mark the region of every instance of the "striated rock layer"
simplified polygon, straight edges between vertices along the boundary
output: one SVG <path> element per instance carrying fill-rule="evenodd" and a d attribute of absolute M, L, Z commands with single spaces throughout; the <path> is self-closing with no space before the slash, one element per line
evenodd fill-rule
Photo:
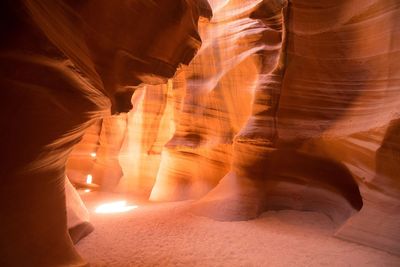
<path fill-rule="evenodd" d="M 220 220 L 248 220 L 256 217 L 266 210 L 286 209 L 311 210 L 325 213 L 338 224 L 337 237 L 400 254 L 400 139 L 400 51 L 400 3 L 395 0 L 348 1 L 258 0 L 245 1 L 233 0 L 212 0 L 211 4 L 214 16 L 211 22 L 202 21 L 199 26 L 204 45 L 191 64 L 181 70 L 166 86 L 148 86 L 136 91 L 132 99 L 134 109 L 125 117 L 114 117 L 101 129 L 99 150 L 111 147 L 106 155 L 85 172 L 93 172 L 95 180 L 105 189 L 128 192 L 141 192 L 154 201 L 171 201 L 187 199 L 197 199 L 193 206 L 193 212 Z"/>
<path fill-rule="evenodd" d="M 287 6 L 273 16 L 283 16 L 283 40 L 279 58 L 274 68 L 263 77 L 263 86 L 259 86 L 256 90 L 252 115 L 247 124 L 235 138 L 232 170 L 222 180 L 217 187 L 195 205 L 200 214 L 209 214 L 219 219 L 248 219 L 256 216 L 266 209 L 280 209 L 284 208 L 323 211 L 342 225 L 336 236 L 380 248 L 395 253 L 400 253 L 400 227 L 399 208 L 400 201 L 399 188 L 398 151 L 396 126 L 399 116 L 399 53 L 400 41 L 398 17 L 400 10 L 397 1 L 371 1 L 367 3 L 358 1 L 306 1 L 290 1 Z M 270 20 L 268 16 L 274 9 L 271 1 L 266 1 L 256 13 L 267 24 Z"/>
<path fill-rule="evenodd" d="M 114 128 L 120 123 L 108 118 L 110 113 L 128 112 L 131 108 L 130 98 L 136 86 L 142 83 L 159 84 L 172 77 L 180 65 L 189 63 L 201 45 L 201 40 L 198 34 L 198 21 L 200 16 L 209 18 L 212 14 L 206 1 L 188 0 L 129 1 L 115 0 L 78 1 L 66 0 L 5 0 L 0 2 L 0 37 L 0 105 L 1 109 L 0 122 L 2 126 L 0 133 L 2 156 L 0 163 L 0 266 L 88 266 L 75 250 L 73 244 L 93 229 L 88 222 L 87 213 L 77 193 L 66 178 L 65 165 L 72 149 L 82 138 L 86 129 L 103 119 L 100 137 L 96 134 L 88 135 L 86 140 L 99 140 L 100 144 L 98 165 L 119 164 L 115 158 L 103 156 L 118 154 L 122 141 L 104 148 L 108 140 L 110 127 Z M 68 174 L 73 182 L 75 177 L 85 172 L 69 169 Z M 89 143 L 80 147 L 91 153 L 96 146 Z M 82 168 L 91 169 L 92 161 L 82 162 Z M 78 166 L 77 161 L 70 160 L 69 166 Z"/>

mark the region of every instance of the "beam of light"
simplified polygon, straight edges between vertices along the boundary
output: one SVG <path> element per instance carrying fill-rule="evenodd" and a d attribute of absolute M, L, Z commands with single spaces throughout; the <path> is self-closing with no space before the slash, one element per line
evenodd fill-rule
<path fill-rule="evenodd" d="M 93 152 L 89 154 L 91 155 L 90 156 L 93 158 L 94 158 L 98 155 L 94 152 Z"/>
<path fill-rule="evenodd" d="M 135 205 L 127 205 L 127 201 L 115 201 L 117 202 L 113 202 L 104 204 L 98 206 L 95 210 L 96 213 L 120 213 L 129 211 L 137 208 L 139 206 Z"/>
<path fill-rule="evenodd" d="M 84 192 L 87 193 L 91 192 L 91 190 L 89 189 L 85 189 Z"/>
<path fill-rule="evenodd" d="M 92 182 L 93 178 L 91 174 L 88 174 L 86 179 L 86 183 L 88 184 L 92 184 Z"/>

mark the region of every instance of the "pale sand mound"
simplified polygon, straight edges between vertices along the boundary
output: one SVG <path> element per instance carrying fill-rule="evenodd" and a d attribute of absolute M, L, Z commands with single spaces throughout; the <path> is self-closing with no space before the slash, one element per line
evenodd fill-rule
<path fill-rule="evenodd" d="M 94 213 L 95 206 L 104 202 L 104 196 L 97 193 L 90 193 L 84 197 L 91 213 L 91 218 L 96 229 L 92 234 L 80 242 L 77 247 L 82 256 L 95 266 L 163 266 L 297 266 L 400 266 L 400 258 L 391 254 L 331 237 L 336 227 L 329 218 L 322 214 L 311 212 L 288 211 L 270 212 L 265 213 L 257 220 L 237 222 L 220 222 L 190 214 L 190 202 L 185 202 L 144 205 L 130 200 L 130 204 L 139 204 L 138 208 L 125 213 L 113 214 L 98 214 Z M 125 198 L 116 196 L 108 196 L 108 199 L 120 200 Z"/>

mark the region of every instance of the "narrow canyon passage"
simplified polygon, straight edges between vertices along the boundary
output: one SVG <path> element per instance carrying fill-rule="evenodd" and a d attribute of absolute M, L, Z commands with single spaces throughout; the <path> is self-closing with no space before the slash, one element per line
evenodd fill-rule
<path fill-rule="evenodd" d="M 383 250 L 395 254 L 400 254 L 399 180 L 400 176 L 398 120 L 400 96 L 399 69 L 399 24 L 396 16 L 400 14 L 400 5 L 394 1 L 378 0 L 363 3 L 356 1 L 280 1 L 220 1 L 209 1 L 213 12 L 212 20 L 199 20 L 199 34 L 202 39 L 202 47 L 189 65 L 182 67 L 174 77 L 161 85 L 147 85 L 136 89 L 131 99 L 132 109 L 126 114 L 104 118 L 86 132 L 82 141 L 73 149 L 67 164 L 67 174 L 73 183 L 82 185 L 90 174 L 99 190 L 141 196 L 153 202 L 168 202 L 192 200 L 191 209 L 194 214 L 220 221 L 245 221 L 257 218 L 266 212 L 280 210 L 314 211 L 326 215 L 337 224 L 333 236 Z"/>
<path fill-rule="evenodd" d="M 182 266 L 400 266 L 400 0 L 29 0 L 0 0 L 0 148 L 0 267 Z"/>

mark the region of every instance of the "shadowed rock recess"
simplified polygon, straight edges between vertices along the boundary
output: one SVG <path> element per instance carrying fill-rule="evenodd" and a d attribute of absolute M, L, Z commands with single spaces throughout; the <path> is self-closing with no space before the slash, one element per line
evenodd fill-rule
<path fill-rule="evenodd" d="M 131 1 L 119 0 L 5 0 L 0 2 L 0 105 L 1 109 L 0 122 L 1 126 L 0 135 L 2 154 L 0 164 L 0 266 L 35 266 L 41 267 L 72 266 L 86 266 L 85 261 L 78 255 L 73 244 L 93 230 L 88 214 L 79 195 L 65 176 L 65 166 L 69 154 L 75 144 L 79 143 L 86 129 L 103 118 L 104 128 L 118 126 L 107 118 L 112 114 L 129 111 L 132 107 L 130 100 L 136 86 L 142 83 L 159 84 L 173 77 L 178 67 L 191 61 L 202 43 L 197 29 L 200 16 L 210 18 L 211 10 L 206 1 L 184 0 Z M 111 155 L 118 152 L 119 145 L 115 143 L 108 151 Z M 99 140 L 108 137 L 108 131 L 103 131 Z M 103 164 L 118 164 L 111 158 Z M 82 163 L 83 168 L 88 164 Z"/>
<path fill-rule="evenodd" d="M 266 210 L 292 209 L 323 212 L 338 224 L 337 237 L 400 254 L 400 62 L 400 2 L 393 0 L 358 1 L 282 0 L 222 1 L 210 1 L 214 15 L 212 21 L 200 21 L 199 28 L 203 43 L 202 48 L 192 62 L 165 85 L 143 87 L 135 92 L 132 101 L 134 108 L 125 116 L 114 117 L 102 124 L 101 134 L 80 144 L 81 148 L 100 137 L 99 145 L 95 146 L 99 151 L 111 147 L 84 171 L 76 164 L 69 169 L 76 172 L 75 179 L 79 179 L 92 170 L 99 174 L 93 178 L 106 190 L 141 193 L 155 201 L 195 200 L 192 211 L 197 214 L 225 221 L 254 219 Z M 70 160 L 78 159 L 79 150 L 77 146 Z"/>

